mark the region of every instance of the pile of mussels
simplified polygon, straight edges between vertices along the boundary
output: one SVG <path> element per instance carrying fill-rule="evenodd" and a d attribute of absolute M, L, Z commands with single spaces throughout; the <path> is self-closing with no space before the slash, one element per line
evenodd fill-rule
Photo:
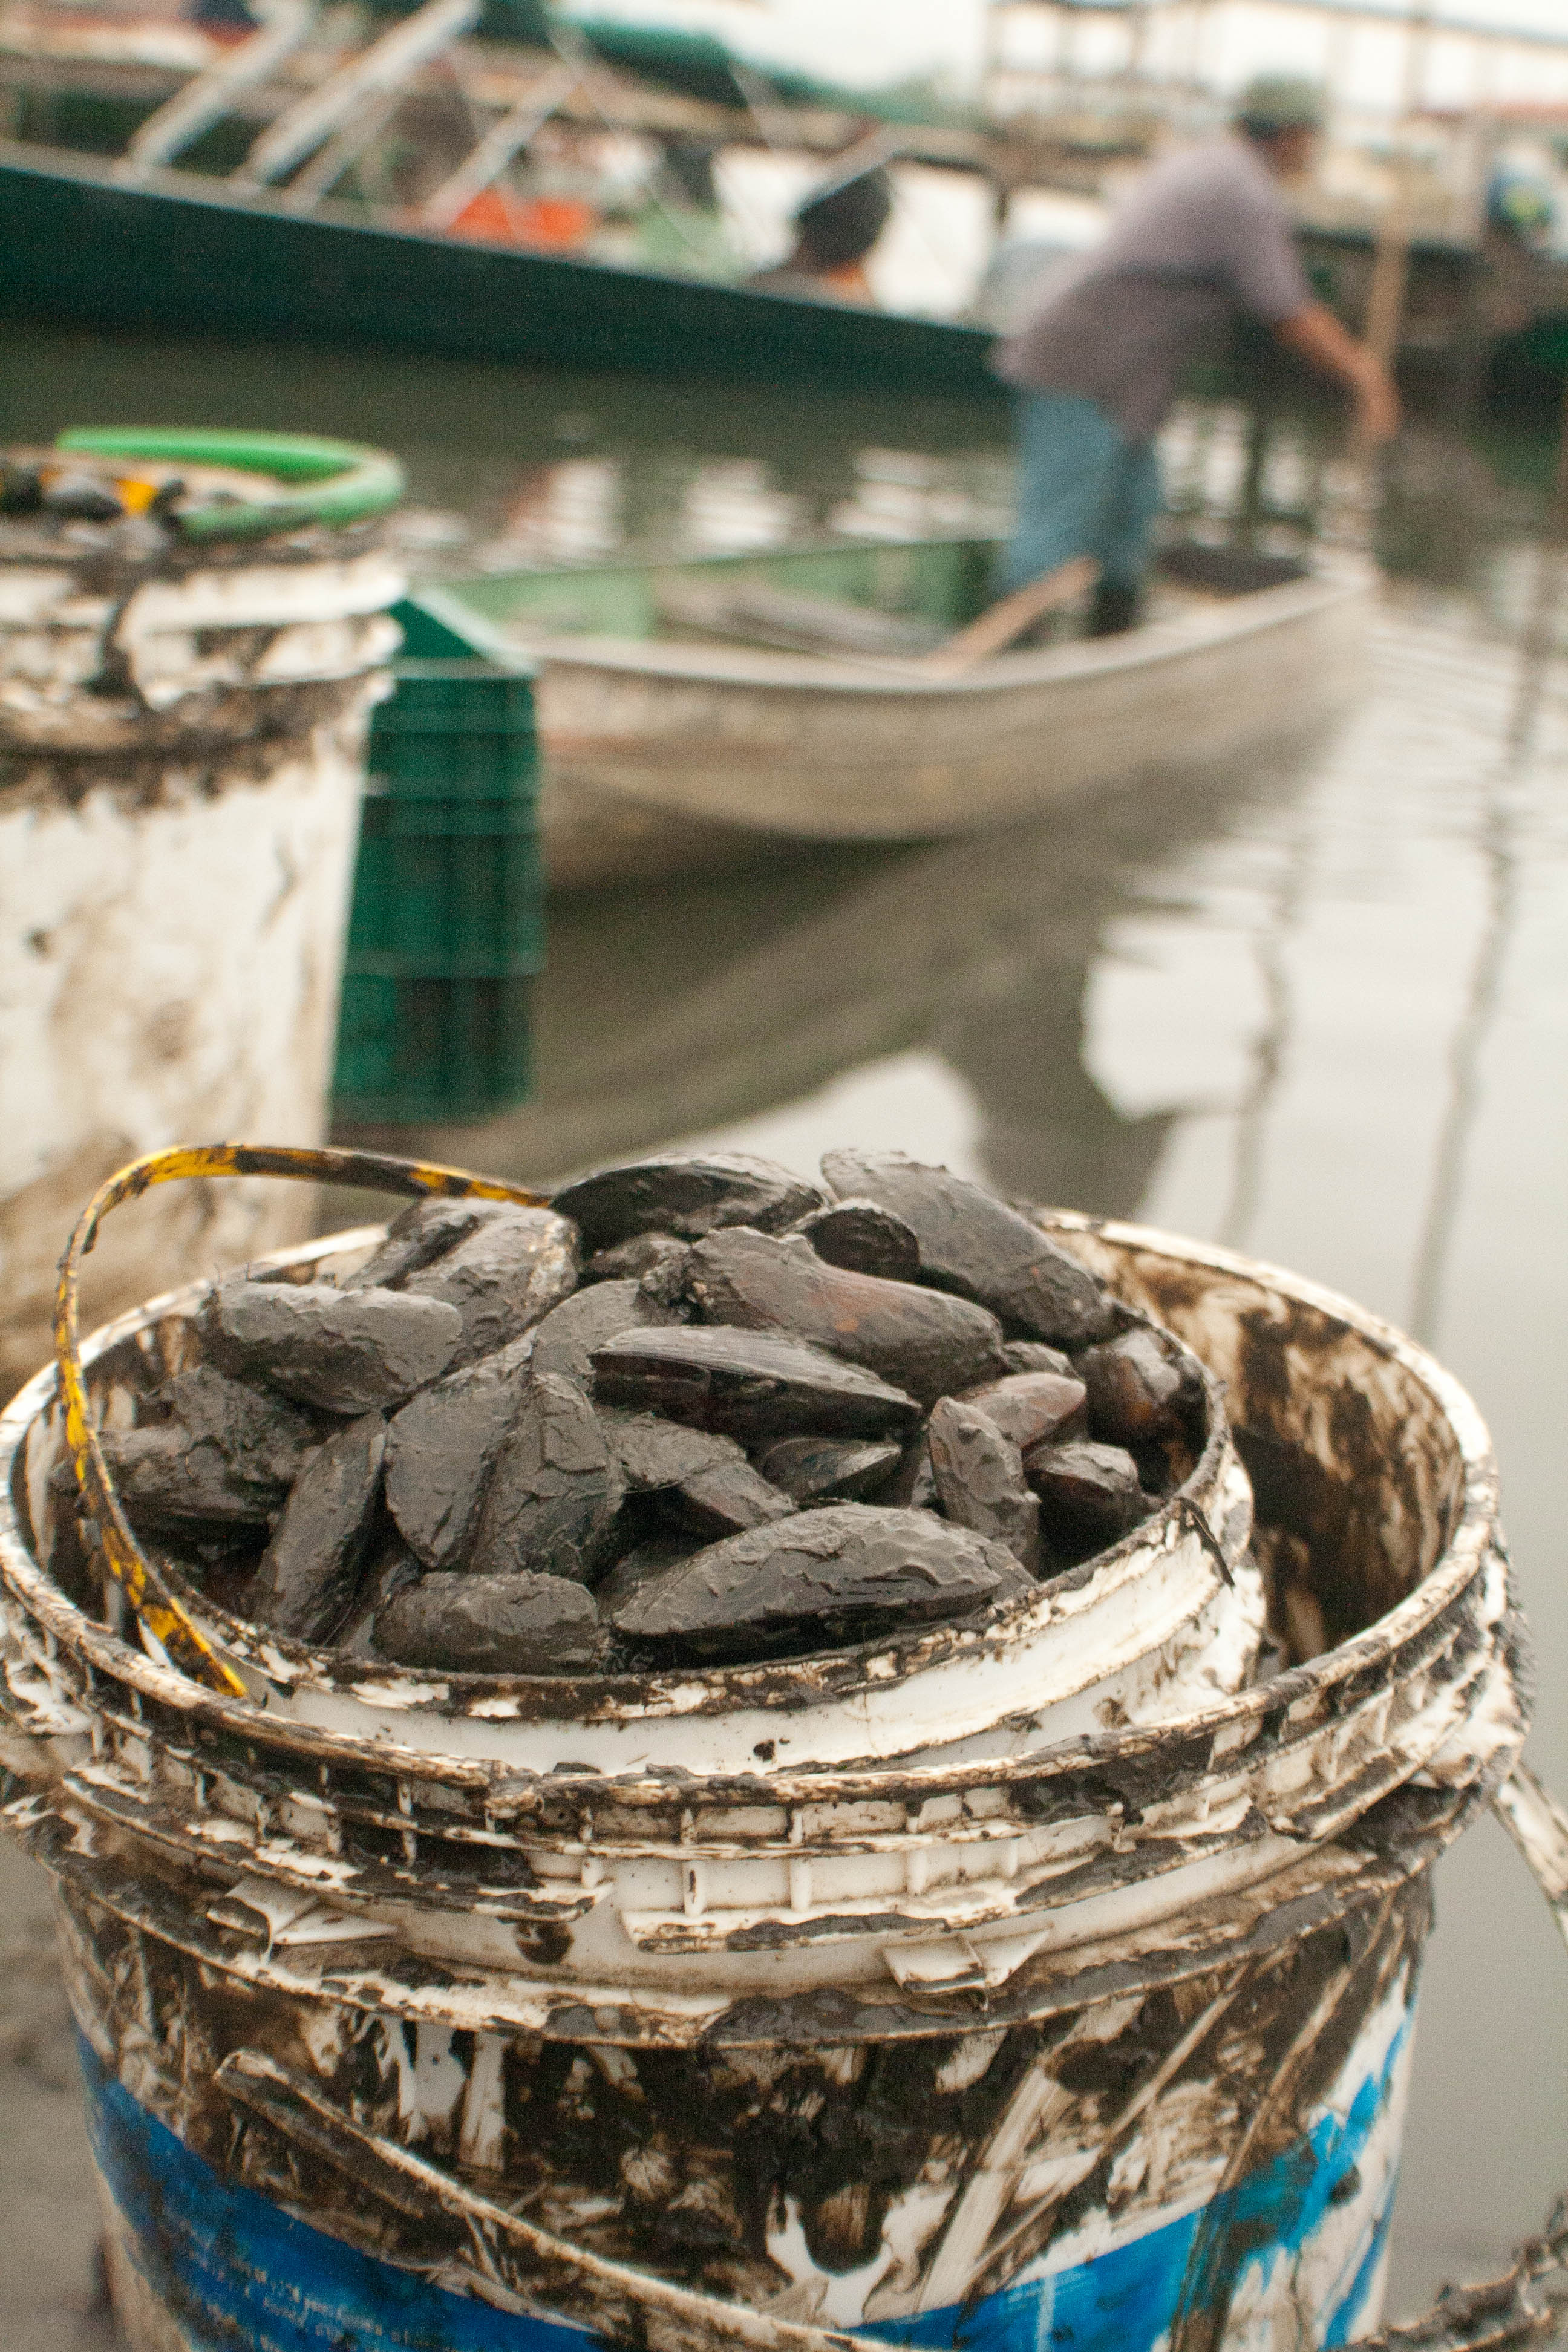
<path fill-rule="evenodd" d="M 214 1601 L 276 1633 L 361 1658 L 462 1673 L 606 1674 L 817 1653 L 942 1621 L 974 1622 L 1117 1541 L 1189 1473 L 1205 1439 L 1201 1376 L 1171 1336 L 1128 1309 L 1025 1216 L 976 1184 L 896 1155 L 842 1150 L 824 1160 L 825 1191 L 750 1157 L 657 1157 L 568 1183 L 546 1209 L 474 1200 L 423 1199 L 398 1216 L 367 1260 L 334 1282 L 261 1266 L 218 1282 L 197 1320 L 200 1354 L 154 1394 L 142 1427 L 103 1439 L 120 1493 L 137 1530 Z"/>

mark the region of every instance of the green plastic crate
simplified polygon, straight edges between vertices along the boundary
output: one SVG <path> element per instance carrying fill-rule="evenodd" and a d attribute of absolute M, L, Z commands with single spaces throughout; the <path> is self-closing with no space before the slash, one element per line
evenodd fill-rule
<path fill-rule="evenodd" d="M 480 660 L 406 658 L 396 665 L 397 694 L 374 714 L 368 765 L 380 788 L 395 797 L 478 802 L 525 800 L 531 805 L 538 794 L 538 756 L 531 677 L 503 672 Z"/>
<path fill-rule="evenodd" d="M 383 797 L 367 797 L 363 804 L 353 905 L 349 935 L 347 971 L 452 978 L 509 977 L 538 971 L 543 958 L 542 887 L 539 845 L 529 809 L 513 814 L 502 804 L 498 823 L 409 825 L 407 805 Z M 466 818 L 471 811 L 438 809 L 438 817 Z"/>
<path fill-rule="evenodd" d="M 477 652 L 447 619 L 413 599 L 395 610 L 413 652 L 395 666 L 396 693 L 374 714 L 349 937 L 333 1094 L 339 1118 L 379 1122 L 483 1116 L 525 1100 L 530 1085 L 529 983 L 544 956 L 544 884 L 537 835 L 539 763 L 531 671 L 525 663 L 490 659 L 491 642 Z"/>
<path fill-rule="evenodd" d="M 340 1117 L 380 1123 L 474 1118 L 525 1101 L 532 1085 L 531 977 L 447 980 L 350 971 L 345 974 L 339 1034 L 335 1107 Z"/>

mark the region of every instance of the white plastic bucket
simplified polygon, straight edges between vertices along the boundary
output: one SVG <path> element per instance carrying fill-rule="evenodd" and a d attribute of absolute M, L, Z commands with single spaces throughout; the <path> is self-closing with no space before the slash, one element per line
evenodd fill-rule
<path fill-rule="evenodd" d="M 389 1730 L 330 1727 L 281 1702 L 281 1657 L 249 1703 L 209 1694 L 83 1613 L 44 1570 L 89 1597 L 51 1481 L 53 1373 L 39 1375 L 0 1422 L 10 1498 L 0 1533 L 12 1755 L 34 1785 L 8 1818 L 58 1880 L 67 1971 L 84 2037 L 118 2306 L 134 2352 L 292 2352 L 331 2345 L 546 2352 L 563 2330 L 820 2352 L 846 2327 L 879 2342 L 1138 2352 L 1343 2341 L 1376 2318 L 1431 1863 L 1512 1770 L 1523 1735 L 1520 1631 L 1497 1528 L 1495 1467 L 1474 1405 L 1426 1356 L 1347 1302 L 1268 1267 L 1133 1229 L 1057 1217 L 1047 1227 L 1194 1344 L 1221 1376 L 1259 1489 L 1259 1545 L 1274 1576 L 1322 1613 L 1335 1645 L 1289 1673 L 1148 1724 L 873 1759 L 608 1769 L 558 1752 L 544 1769 L 500 1752 L 519 1717 L 503 1708 L 489 1756 L 423 1692 Z M 101 1393 L 139 1350 L 158 1365 L 176 1334 L 156 1307 L 83 1351 Z"/>
<path fill-rule="evenodd" d="M 369 709 L 381 694 L 399 632 L 385 612 L 404 583 L 370 526 L 306 529 L 263 545 L 175 543 L 140 557 L 79 526 L 48 532 L 11 521 L 0 544 L 0 1002 L 6 1044 L 0 1102 L 0 1395 L 8 1394 L 47 1351 L 56 1257 L 79 1201 L 127 1158 L 186 1134 L 261 1131 L 313 1143 L 323 1132 Z M 216 1268 L 309 1232 L 309 1198 L 244 1182 L 218 1192 L 163 1194 L 110 1235 L 93 1276 L 98 1312 L 116 1313 L 201 1265 Z"/>

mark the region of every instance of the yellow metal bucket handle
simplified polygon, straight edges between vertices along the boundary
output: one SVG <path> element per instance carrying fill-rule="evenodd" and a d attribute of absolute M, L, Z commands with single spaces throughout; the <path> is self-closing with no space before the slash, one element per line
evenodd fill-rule
<path fill-rule="evenodd" d="M 87 1514 L 95 1522 L 104 1559 L 139 1619 L 178 1668 L 218 1693 L 246 1700 L 246 1685 L 212 1648 L 170 1589 L 163 1573 L 140 1548 L 116 1492 L 89 1412 L 79 1345 L 79 1306 L 81 1268 L 106 1213 L 158 1184 L 190 1178 L 267 1176 L 410 1195 L 504 1200 L 529 1206 L 546 1205 L 542 1195 L 517 1186 L 442 1165 L 342 1150 L 222 1143 L 165 1149 L 131 1161 L 99 1190 L 81 1216 L 62 1256 L 56 1298 L 55 1339 L 68 1445 Z"/>

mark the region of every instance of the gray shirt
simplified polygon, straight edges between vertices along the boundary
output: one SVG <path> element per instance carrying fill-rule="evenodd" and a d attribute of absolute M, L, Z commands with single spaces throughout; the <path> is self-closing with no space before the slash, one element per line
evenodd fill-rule
<path fill-rule="evenodd" d="M 1277 183 L 1249 141 L 1240 136 L 1175 152 L 1155 163 L 1139 178 L 1115 214 L 1109 234 L 1098 247 L 1057 274 L 1020 330 L 1002 345 L 995 364 L 1003 378 L 1022 388 L 1065 391 L 1091 398 L 1111 416 L 1130 441 L 1146 439 L 1156 430 L 1174 397 L 1184 367 L 1205 346 L 1217 343 L 1238 308 L 1273 326 L 1306 307 L 1313 298 L 1291 236 L 1290 217 Z"/>

